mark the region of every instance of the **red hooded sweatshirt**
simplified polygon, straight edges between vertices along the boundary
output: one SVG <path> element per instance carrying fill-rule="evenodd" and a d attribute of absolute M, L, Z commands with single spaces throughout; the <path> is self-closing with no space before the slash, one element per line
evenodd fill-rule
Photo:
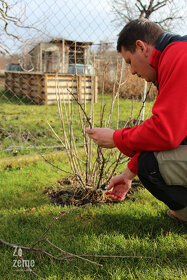
<path fill-rule="evenodd" d="M 161 151 L 176 148 L 183 140 L 187 143 L 187 36 L 172 35 L 168 33 L 163 33 L 159 38 L 151 55 L 150 64 L 155 70 L 156 74 L 158 93 L 156 100 L 152 109 L 152 116 L 141 124 L 132 128 L 128 127 L 115 131 L 113 137 L 116 147 L 123 153 L 132 158 L 128 163 L 128 167 L 133 173 L 137 174 L 137 160 L 141 151 Z"/>

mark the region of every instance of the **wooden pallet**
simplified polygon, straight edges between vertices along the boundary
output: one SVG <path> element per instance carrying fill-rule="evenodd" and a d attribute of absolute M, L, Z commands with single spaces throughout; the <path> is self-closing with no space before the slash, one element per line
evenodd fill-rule
<path fill-rule="evenodd" d="M 27 96 L 35 104 L 49 104 L 56 103 L 60 99 L 65 102 L 74 101 L 72 94 L 74 94 L 79 101 L 80 102 L 93 100 L 96 104 L 97 100 L 98 89 L 97 91 L 98 83 L 97 76 L 80 75 L 62 74 L 54 74 L 35 72 L 8 71 L 7 71 L 5 73 L 5 90 L 8 91 L 17 96 Z"/>

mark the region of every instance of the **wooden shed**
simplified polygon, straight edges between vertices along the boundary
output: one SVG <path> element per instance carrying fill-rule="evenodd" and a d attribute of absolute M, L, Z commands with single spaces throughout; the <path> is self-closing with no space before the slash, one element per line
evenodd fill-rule
<path fill-rule="evenodd" d="M 69 65 L 74 64 L 88 65 L 92 65 L 94 63 L 91 60 L 90 46 L 92 45 L 92 42 L 80 42 L 62 39 L 54 39 L 49 42 L 42 42 L 38 44 L 29 52 L 32 62 L 32 66 L 34 69 L 34 71 L 53 73 L 57 72 L 60 73 L 69 73 Z"/>
<path fill-rule="evenodd" d="M 36 45 L 29 53 L 30 58 L 28 61 L 32 64 L 27 67 L 32 70 L 31 72 L 25 71 L 5 71 L 5 90 L 21 96 L 28 96 L 36 104 L 48 104 L 55 103 L 59 97 L 66 102 L 74 100 L 70 92 L 77 96 L 79 101 L 92 101 L 97 102 L 97 96 L 98 80 L 94 70 L 93 63 L 91 60 L 91 54 L 90 50 L 91 42 L 80 42 L 62 39 L 55 39 L 48 42 L 42 42 Z"/>

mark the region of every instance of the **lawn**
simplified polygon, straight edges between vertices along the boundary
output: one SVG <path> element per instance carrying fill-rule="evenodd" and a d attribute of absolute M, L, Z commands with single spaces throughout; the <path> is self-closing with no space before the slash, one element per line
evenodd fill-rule
<path fill-rule="evenodd" d="M 79 255 L 83 254 L 113 256 L 131 256 L 127 258 L 101 258 L 87 257 L 91 260 L 103 265 L 102 267 L 76 258 L 66 261 L 59 261 L 51 260 L 46 256 L 31 252 L 23 251 L 23 259 L 35 262 L 33 270 L 44 279 L 109 279 L 180 279 L 184 280 L 186 276 L 185 271 L 186 263 L 185 258 L 186 251 L 185 244 L 186 232 L 184 227 L 167 217 L 166 212 L 167 206 L 153 198 L 147 191 L 141 188 L 132 194 L 131 198 L 121 203 L 105 204 L 75 209 L 71 207 L 62 207 L 52 204 L 48 196 L 43 193 L 44 189 L 55 184 L 63 176 L 55 173 L 50 166 L 41 161 L 17 168 L 2 170 L 0 174 L 1 185 L 0 194 L 0 203 L 1 239 L 14 244 L 30 247 L 40 236 L 50 224 L 54 216 L 58 215 L 59 211 L 72 210 L 60 218 L 49 231 L 46 236 L 49 240 L 62 249 L 68 252 Z M 13 255 L 14 249 L 4 245 L 0 245 L 0 262 L 1 279 L 38 279 L 29 272 L 25 272 L 20 266 L 13 267 L 19 257 Z M 38 246 L 55 255 L 61 256 L 56 250 L 43 242 Z"/>
<path fill-rule="evenodd" d="M 50 165 L 43 161 L 34 149 L 20 150 L 16 153 L 3 151 L 12 144 L 21 145 L 25 139 L 24 145 L 29 147 L 28 134 L 22 134 L 31 131 L 37 141 L 37 145 L 45 145 L 58 144 L 47 126 L 46 120 L 50 121 L 56 131 L 60 134 L 61 128 L 56 105 L 46 106 L 35 106 L 27 104 L 18 105 L 16 101 L 10 103 L 1 95 L 1 111 L 0 116 L 2 141 L 1 146 L 2 150 L 0 164 L 0 214 L 1 234 L 0 239 L 21 246 L 31 247 L 49 226 L 55 216 L 61 211 L 68 211 L 60 217 L 48 231 L 46 237 L 54 244 L 67 252 L 78 255 L 91 255 L 88 259 L 101 265 L 91 263 L 76 257 L 61 261 L 51 259 L 41 253 L 23 250 L 23 257 L 32 267 L 33 271 L 41 277 L 35 276 L 22 266 L 16 250 L 0 243 L 0 279 L 7 280 L 23 279 L 86 280 L 94 280 L 105 279 L 109 280 L 144 279 L 166 280 L 173 279 L 186 279 L 186 249 L 185 245 L 186 233 L 185 227 L 170 219 L 166 214 L 167 207 L 149 194 L 145 189 L 141 188 L 131 194 L 129 199 L 120 203 L 102 204 L 93 206 L 89 205 L 82 208 L 71 207 L 67 206 L 63 207 L 53 204 L 50 199 L 44 191 L 48 187 L 55 186 L 56 182 L 64 176 Z M 68 171 L 70 167 L 66 155 L 57 149 L 44 149 L 49 160 Z M 131 100 L 120 100 L 120 121 L 127 120 L 131 106 Z M 35 247 L 44 249 L 48 252 L 59 257 L 65 256 L 47 243 L 43 242 Z M 138 109 L 134 108 L 132 119 L 137 117 Z M 106 95 L 105 100 L 107 107 L 111 97 Z M 75 115 L 74 122 L 78 134 L 79 129 Z M 99 103 L 95 107 L 96 115 L 99 115 Z M 111 125 L 114 129 L 116 121 L 115 117 Z M 136 101 L 135 108 L 141 106 L 140 102 Z M 150 112 L 151 103 L 147 103 L 148 112 Z M 93 257 L 94 254 L 101 257 Z M 76 112 L 77 107 L 73 105 Z M 8 131 L 7 135 L 2 133 Z"/>
<path fill-rule="evenodd" d="M 55 136 L 48 124 L 49 123 L 56 133 L 62 138 L 62 125 L 60 121 L 57 105 L 54 104 L 46 106 L 35 105 L 31 105 L 26 102 L 22 103 L 17 99 L 9 94 L 2 91 L 0 93 L 0 134 L 1 138 L 0 149 L 0 158 L 29 154 L 38 154 L 37 147 L 41 153 L 52 152 L 62 150 L 60 141 Z M 119 127 L 123 127 L 130 116 L 132 120 L 137 118 L 140 109 L 142 105 L 141 101 L 137 100 L 132 101 L 127 99 L 120 99 L 119 108 L 120 113 L 119 118 Z M 72 114 L 72 120 L 74 131 L 74 137 L 78 147 L 82 146 L 83 142 L 83 138 L 80 132 L 80 123 L 77 103 L 73 103 Z M 112 96 L 107 94 L 104 98 L 105 107 L 103 117 L 103 125 L 105 125 L 110 111 Z M 102 98 L 99 94 L 98 103 L 94 105 L 95 119 L 94 123 L 95 127 L 100 127 L 100 116 L 101 100 Z M 116 128 L 117 116 L 117 106 L 115 102 L 114 106 L 113 115 L 110 127 L 114 129 Z M 147 102 L 146 107 L 146 112 L 145 117 L 149 116 L 151 112 L 152 102 Z M 90 108 L 90 103 L 87 103 L 86 110 L 89 116 Z M 67 111 L 69 114 L 69 106 L 67 103 L 66 106 Z"/>

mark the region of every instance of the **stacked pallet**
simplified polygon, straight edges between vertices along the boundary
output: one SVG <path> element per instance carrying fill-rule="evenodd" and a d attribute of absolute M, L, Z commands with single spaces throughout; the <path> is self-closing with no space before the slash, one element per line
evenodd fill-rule
<path fill-rule="evenodd" d="M 56 103 L 60 99 L 66 102 L 74 101 L 72 94 L 81 102 L 86 101 L 92 101 L 97 102 L 97 77 L 95 76 L 64 74 L 58 74 L 60 75 L 53 74 L 34 72 L 10 71 L 5 71 L 5 90 L 15 95 L 25 97 L 23 96 L 27 96 L 35 104 L 49 104 Z"/>
<path fill-rule="evenodd" d="M 7 91 L 13 94 L 14 95 L 23 97 L 25 96 L 29 98 L 35 104 L 47 104 L 46 88 L 44 75 L 43 75 L 39 73 L 26 73 L 19 71 L 6 71 L 5 74 L 5 91 Z"/>

